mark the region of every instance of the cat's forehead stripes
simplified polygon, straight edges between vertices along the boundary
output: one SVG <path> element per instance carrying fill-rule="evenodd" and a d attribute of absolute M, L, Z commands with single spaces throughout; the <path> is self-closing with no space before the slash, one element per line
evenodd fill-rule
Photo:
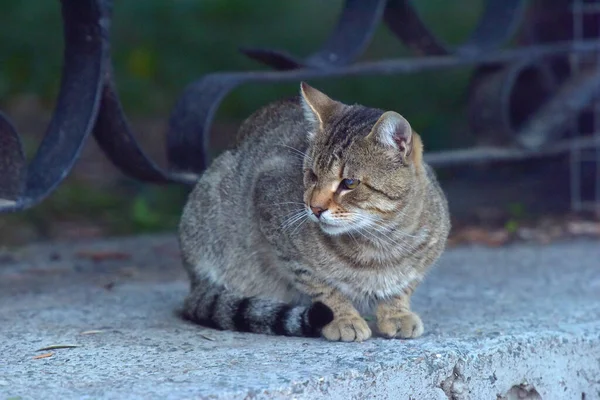
<path fill-rule="evenodd" d="M 315 161 L 315 167 L 321 171 L 332 171 L 335 167 L 336 161 L 343 160 L 346 151 L 355 141 L 368 135 L 372 128 L 384 112 L 381 110 L 357 106 L 351 106 L 342 113 L 331 116 L 326 125 L 324 134 L 326 138 L 319 147 Z"/>

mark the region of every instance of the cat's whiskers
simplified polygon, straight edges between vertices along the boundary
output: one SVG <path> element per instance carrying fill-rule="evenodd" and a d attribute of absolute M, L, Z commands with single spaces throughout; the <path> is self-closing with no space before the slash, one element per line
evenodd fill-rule
<path fill-rule="evenodd" d="M 395 240 L 384 232 L 374 227 L 374 231 L 382 235 L 388 239 L 394 244 L 399 246 L 404 250 L 408 250 L 412 252 L 417 248 L 415 245 L 409 242 L 404 238 L 400 237 Z"/>
<path fill-rule="evenodd" d="M 368 226 L 372 228 L 376 232 L 384 236 L 389 239 L 395 243 L 399 242 L 393 238 L 389 235 L 393 232 L 394 236 L 401 235 L 397 239 L 403 243 L 409 246 L 409 250 L 414 250 L 416 247 L 406 239 L 407 237 L 414 238 L 418 237 L 398 230 L 394 230 L 388 226 L 382 225 L 384 224 L 372 218 L 367 218 L 366 221 Z"/>
<path fill-rule="evenodd" d="M 293 151 L 302 156 L 302 158 L 306 157 L 309 161 L 313 161 L 312 158 L 307 153 L 300 150 L 291 146 L 289 146 L 285 144 L 281 144 L 279 145 L 287 148 Z"/>
<path fill-rule="evenodd" d="M 373 231 L 372 227 L 368 225 L 365 226 L 359 227 L 357 230 L 360 232 L 364 232 L 370 236 L 370 241 L 380 245 L 386 245 L 383 247 L 394 246 L 398 245 L 396 242 L 386 237 L 377 236 Z"/>
<path fill-rule="evenodd" d="M 281 225 L 280 226 L 280 230 L 283 232 L 290 228 L 292 226 L 297 222 L 304 217 L 308 217 L 305 209 L 304 208 L 299 210 L 298 209 L 293 211 L 285 216 L 283 221 Z"/>
<path fill-rule="evenodd" d="M 305 218 L 307 217 L 300 215 L 291 221 L 286 224 L 285 227 L 282 227 L 282 232 L 284 232 L 288 231 L 293 227 L 297 226 L 295 224 Z"/>
<path fill-rule="evenodd" d="M 376 221 L 366 216 L 356 213 L 358 223 L 365 223 L 365 226 L 354 230 L 362 234 L 362 229 L 371 237 L 370 241 L 380 244 L 383 244 L 397 248 L 404 252 L 414 251 L 417 247 L 410 243 L 405 238 L 399 237 L 396 239 L 388 235 Z M 368 239 L 363 233 L 363 237 Z M 401 233 L 403 232 L 396 231 L 396 233 Z"/>
<path fill-rule="evenodd" d="M 303 168 L 304 166 L 304 161 L 305 161 L 303 157 L 295 154 L 292 154 L 292 155 L 294 159 L 294 163 L 290 163 L 289 165 L 297 166 Z"/>
<path fill-rule="evenodd" d="M 312 162 L 312 158 L 305 153 L 297 149 L 287 145 L 281 144 L 278 146 L 289 148 L 287 149 L 293 150 L 287 154 L 293 157 L 301 163 L 299 164 L 304 164 L 304 161 L 307 159 Z"/>
<path fill-rule="evenodd" d="M 305 213 L 305 210 L 296 210 L 286 215 L 282 224 L 283 225 L 287 224 L 288 223 L 292 220 L 293 220 L 297 217 Z"/>
<path fill-rule="evenodd" d="M 296 202 L 291 201 L 287 202 L 273 203 L 273 205 L 282 205 L 291 204 L 300 205 L 304 206 L 306 204 L 302 202 Z"/>
<path fill-rule="evenodd" d="M 308 217 L 306 214 L 299 224 L 297 224 L 297 225 L 291 233 L 291 235 L 294 235 L 308 219 Z"/>
<path fill-rule="evenodd" d="M 396 243 L 399 241 L 404 244 L 407 249 L 412 252 L 416 251 L 419 246 L 419 242 L 416 242 L 420 239 L 422 239 L 422 235 L 412 235 L 405 232 L 399 230 L 389 229 L 383 229 L 381 224 L 377 224 L 371 226 L 376 232 L 389 238 L 393 240 L 393 238 L 389 235 L 393 235 L 397 239 Z M 414 239 L 416 240 L 409 240 Z"/>
<path fill-rule="evenodd" d="M 405 242 L 399 242 L 387 236 L 383 235 L 379 232 L 380 236 L 376 234 L 376 229 L 375 231 L 367 227 L 362 229 L 368 234 L 372 237 L 372 241 L 387 249 L 391 249 L 398 250 L 403 253 L 411 252 L 414 248 L 409 244 Z"/>
<path fill-rule="evenodd" d="M 307 210 L 303 207 L 301 208 L 296 208 L 293 210 L 284 215 L 284 217 L 287 217 L 295 213 L 302 211 L 306 211 Z"/>
<path fill-rule="evenodd" d="M 350 212 L 346 214 L 353 214 L 358 221 L 359 222 L 364 222 L 371 227 L 375 228 L 375 227 L 379 228 L 377 230 L 381 233 L 387 232 L 388 233 L 392 233 L 400 235 L 404 237 L 416 238 L 420 238 L 420 235 L 413 235 L 403 231 L 396 229 L 393 224 L 385 223 L 376 219 L 373 217 L 354 212 Z"/>
<path fill-rule="evenodd" d="M 404 247 L 400 245 L 387 242 L 387 240 L 385 240 L 379 237 L 375 236 L 372 232 L 368 230 L 363 227 L 353 231 L 361 235 L 367 242 L 372 243 L 373 243 L 380 246 L 381 247 L 390 247 L 388 246 L 400 247 L 401 250 L 405 251 Z M 365 229 L 364 232 L 363 234 L 363 229 Z M 369 236 L 366 235 L 368 234 Z"/>
<path fill-rule="evenodd" d="M 348 233 L 349 235 L 353 240 L 357 246 L 359 245 L 358 242 L 352 233 L 352 231 L 349 231 Z"/>
<path fill-rule="evenodd" d="M 397 233 L 403 236 L 416 238 L 417 236 L 398 230 L 394 230 L 395 227 L 389 223 L 387 224 L 372 217 L 368 216 L 355 212 L 344 212 L 335 214 L 335 219 L 343 219 L 346 221 L 366 222 L 369 225 L 375 225 L 385 232 L 392 232 Z"/>
<path fill-rule="evenodd" d="M 365 238 L 365 240 L 369 241 L 369 242 L 373 240 L 369 238 L 364 234 L 362 233 L 360 229 L 356 229 L 358 230 L 353 231 L 359 234 L 364 238 Z"/>
<path fill-rule="evenodd" d="M 362 235 L 367 241 L 371 241 L 374 239 L 370 239 L 362 233 L 362 229 L 368 228 L 368 221 L 366 217 L 358 213 L 354 212 L 346 212 L 341 214 L 342 216 L 347 217 L 351 217 L 348 219 L 352 222 L 355 222 L 356 224 L 360 224 L 364 223 L 365 226 L 359 227 L 349 231 L 348 233 L 351 233 L 353 231 L 358 233 Z"/>
<path fill-rule="evenodd" d="M 304 162 L 305 158 L 305 157 L 299 154 L 293 153 L 291 154 L 289 154 L 297 160 L 301 162 L 302 163 Z"/>
<path fill-rule="evenodd" d="M 414 235 L 400 230 L 394 229 L 395 227 L 394 226 L 389 224 L 385 224 L 382 222 L 375 220 L 371 219 L 370 221 L 371 223 L 376 225 L 386 231 L 391 233 L 393 230 L 394 234 L 398 234 L 404 237 L 417 238 L 421 237 L 418 235 Z"/>

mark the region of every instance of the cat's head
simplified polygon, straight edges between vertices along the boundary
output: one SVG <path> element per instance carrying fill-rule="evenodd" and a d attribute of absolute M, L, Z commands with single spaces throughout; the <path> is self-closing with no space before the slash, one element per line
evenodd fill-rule
<path fill-rule="evenodd" d="M 304 200 L 311 220 L 318 223 L 325 233 L 336 235 L 366 229 L 379 230 L 391 221 L 396 221 L 410 201 L 415 201 L 413 194 L 418 180 L 417 176 L 423 173 L 421 140 L 404 117 L 393 111 L 387 111 L 356 105 L 347 105 L 333 99 L 303 82 L 301 86 L 301 101 L 309 127 L 307 134 L 309 144 L 304 161 Z"/>

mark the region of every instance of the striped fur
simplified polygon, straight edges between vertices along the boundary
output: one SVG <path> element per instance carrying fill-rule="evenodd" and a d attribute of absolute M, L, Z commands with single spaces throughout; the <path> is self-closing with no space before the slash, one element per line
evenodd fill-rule
<path fill-rule="evenodd" d="M 286 303 L 253 297 L 241 297 L 227 291 L 221 286 L 211 286 L 208 282 L 204 281 L 193 289 L 185 301 L 183 317 L 191 321 L 214 329 L 288 336 L 320 337 L 321 329 L 333 320 L 333 313 L 330 308 L 318 301 L 308 307 L 299 305 L 294 306 Z"/>

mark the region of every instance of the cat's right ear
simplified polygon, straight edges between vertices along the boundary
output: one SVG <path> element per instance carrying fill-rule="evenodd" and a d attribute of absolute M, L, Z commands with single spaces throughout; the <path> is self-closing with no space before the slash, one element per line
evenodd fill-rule
<path fill-rule="evenodd" d="M 313 138 L 317 130 L 322 130 L 328 119 L 340 104 L 340 103 L 328 97 L 328 96 L 304 82 L 301 82 L 300 86 L 301 98 L 301 103 L 304 110 L 305 117 L 312 125 L 313 123 L 315 129 L 309 132 L 309 138 Z"/>
<path fill-rule="evenodd" d="M 408 121 L 398 113 L 391 111 L 383 113 L 372 129 L 370 133 L 367 137 L 380 143 L 386 147 L 399 151 L 401 156 L 404 161 L 408 161 L 408 156 L 412 154 L 415 147 L 417 152 L 421 152 L 420 145 L 414 146 L 415 141 L 412 128 Z"/>

